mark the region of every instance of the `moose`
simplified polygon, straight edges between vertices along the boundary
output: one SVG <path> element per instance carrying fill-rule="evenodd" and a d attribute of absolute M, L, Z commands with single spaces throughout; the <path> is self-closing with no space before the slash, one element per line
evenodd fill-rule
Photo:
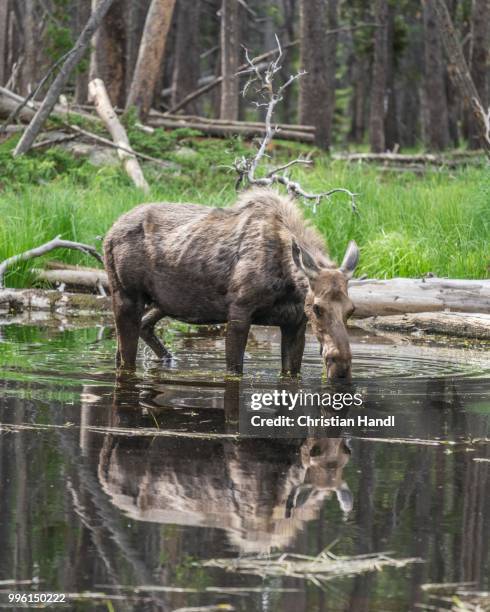
<path fill-rule="evenodd" d="M 269 188 L 253 188 L 241 194 L 236 203 L 227 209 L 184 203 L 156 203 L 140 205 L 117 219 L 104 240 L 104 257 L 110 285 L 117 336 L 116 364 L 120 368 L 135 368 L 139 337 L 143 339 L 160 359 L 171 358 L 170 353 L 155 333 L 155 325 L 163 316 L 194 324 L 226 324 L 226 365 L 228 373 L 241 374 L 249 329 L 252 324 L 280 326 L 282 374 L 295 376 L 299 374 L 304 350 L 306 325 L 309 320 L 320 345 L 320 351 L 329 379 L 350 379 L 352 358 L 346 324 L 355 309 L 348 295 L 347 285 L 359 261 L 359 249 L 353 240 L 348 246 L 342 264 L 338 268 L 328 257 L 322 237 L 306 220 L 292 198 Z"/>

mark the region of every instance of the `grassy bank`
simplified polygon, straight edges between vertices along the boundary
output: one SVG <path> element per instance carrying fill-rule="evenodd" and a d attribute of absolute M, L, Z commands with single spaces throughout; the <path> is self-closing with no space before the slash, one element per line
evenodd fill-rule
<path fill-rule="evenodd" d="M 325 157 L 317 156 L 314 168 L 298 169 L 295 175 L 308 190 L 322 190 L 337 186 L 347 187 L 358 194 L 359 215 L 353 215 L 346 197 L 340 193 L 321 206 L 316 214 L 307 213 L 326 238 L 331 253 L 336 259 L 341 256 L 348 240 L 354 238 L 360 246 L 362 255 L 358 273 L 376 277 L 419 276 L 431 272 L 437 275 L 458 278 L 484 278 L 489 276 L 490 254 L 490 185 L 488 168 L 484 166 L 463 168 L 458 170 L 432 170 L 421 177 L 408 173 L 387 173 L 372 167 L 330 161 Z M 143 167 L 153 189 L 151 195 L 145 198 L 132 185 L 117 165 L 99 168 L 57 149 L 13 161 L 10 156 L 12 141 L 0 145 L 0 260 L 42 243 L 60 234 L 65 238 L 100 246 L 100 239 L 119 215 L 142 201 L 187 201 L 224 206 L 234 201 L 234 175 L 222 167 L 244 152 L 244 145 L 238 141 L 204 140 L 182 133 L 161 135 L 148 151 L 172 162 L 168 169 L 149 165 Z M 41 265 L 40 259 L 10 271 L 5 279 L 8 286 L 25 286 L 33 282 L 28 267 Z M 49 256 L 71 263 L 95 263 L 79 253 L 59 251 Z M 297 151 L 283 152 L 279 156 L 296 155 Z M 145 143 L 138 143 L 141 150 Z"/>

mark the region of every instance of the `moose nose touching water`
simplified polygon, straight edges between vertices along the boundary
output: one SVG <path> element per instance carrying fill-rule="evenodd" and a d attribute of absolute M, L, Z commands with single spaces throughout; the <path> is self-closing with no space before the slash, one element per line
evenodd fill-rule
<path fill-rule="evenodd" d="M 341 266 L 337 267 L 328 257 L 322 237 L 310 226 L 293 200 L 270 189 L 253 189 L 242 194 L 234 206 L 224 209 L 191 204 L 166 203 L 144 204 L 123 215 L 112 227 L 104 242 L 105 263 L 112 295 L 118 343 L 116 360 L 118 367 L 134 368 L 139 336 L 145 341 L 160 359 L 171 355 L 154 332 L 155 324 L 164 316 L 195 324 L 226 323 L 226 364 L 228 372 L 242 374 L 245 349 L 250 325 L 275 325 L 281 328 L 282 373 L 296 375 L 300 372 L 304 348 L 306 324 L 309 319 L 321 346 L 321 353 L 329 378 L 350 378 L 352 355 L 345 323 L 354 310 L 347 291 L 347 283 L 359 260 L 359 250 L 354 242 L 350 243 Z"/>

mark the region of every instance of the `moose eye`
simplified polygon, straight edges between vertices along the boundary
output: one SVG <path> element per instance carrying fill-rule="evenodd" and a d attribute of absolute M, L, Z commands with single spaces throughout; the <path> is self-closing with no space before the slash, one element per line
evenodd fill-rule
<path fill-rule="evenodd" d="M 323 307 L 318 304 L 314 304 L 313 307 L 313 313 L 314 313 L 316 317 L 321 317 L 323 313 Z"/>

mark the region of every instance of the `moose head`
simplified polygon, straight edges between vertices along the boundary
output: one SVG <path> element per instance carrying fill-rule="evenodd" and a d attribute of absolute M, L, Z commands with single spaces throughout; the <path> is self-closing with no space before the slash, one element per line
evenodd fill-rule
<path fill-rule="evenodd" d="M 342 264 L 339 268 L 331 267 L 325 267 L 317 262 L 306 250 L 293 243 L 293 258 L 295 263 L 307 277 L 309 284 L 309 289 L 305 302 L 305 312 L 311 324 L 313 330 L 320 344 L 320 353 L 325 364 L 328 379 L 350 379 L 351 373 L 352 355 L 346 325 L 348 319 L 354 311 L 354 305 L 348 295 L 347 282 L 352 276 L 359 260 L 359 249 L 353 240 L 348 245 Z"/>

